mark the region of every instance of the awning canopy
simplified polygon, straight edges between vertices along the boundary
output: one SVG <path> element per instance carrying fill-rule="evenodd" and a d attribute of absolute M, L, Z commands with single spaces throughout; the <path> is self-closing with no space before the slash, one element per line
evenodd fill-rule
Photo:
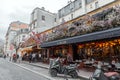
<path fill-rule="evenodd" d="M 72 37 L 64 39 L 54 41 L 42 43 L 41 46 L 42 48 L 47 47 L 55 46 L 65 44 L 70 44 L 83 42 L 97 40 L 111 38 L 115 37 L 119 37 L 120 35 L 120 27 L 116 28 L 115 28 L 102 31 L 91 33 L 83 35 Z"/>
<path fill-rule="evenodd" d="M 28 46 L 30 47 L 21 48 L 23 49 L 20 51 L 25 52 L 31 52 L 32 50 L 32 46 Z"/>

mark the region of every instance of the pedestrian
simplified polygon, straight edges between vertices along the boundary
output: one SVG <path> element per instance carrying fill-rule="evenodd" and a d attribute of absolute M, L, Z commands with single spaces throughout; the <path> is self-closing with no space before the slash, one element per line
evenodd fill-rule
<path fill-rule="evenodd" d="M 29 63 L 33 62 L 32 61 L 32 53 L 30 53 L 29 56 Z"/>
<path fill-rule="evenodd" d="M 63 63 L 65 65 L 67 65 L 67 53 L 65 53 Z"/>
<path fill-rule="evenodd" d="M 4 54 L 4 59 L 6 59 L 6 54 Z"/>
<path fill-rule="evenodd" d="M 22 60 L 21 54 L 19 54 L 18 60 L 19 64 Z"/>
<path fill-rule="evenodd" d="M 10 54 L 9 61 L 13 60 L 12 59 L 12 56 Z"/>
<path fill-rule="evenodd" d="M 17 58 L 18 60 L 19 56 L 17 53 Z"/>
<path fill-rule="evenodd" d="M 70 64 L 73 62 L 72 56 L 69 54 L 67 56 L 67 63 Z"/>
<path fill-rule="evenodd" d="M 41 54 L 39 52 L 39 61 L 41 61 Z"/>
<path fill-rule="evenodd" d="M 15 53 L 13 55 L 13 61 L 16 62 L 17 58 L 16 60 L 17 57 Z"/>
<path fill-rule="evenodd" d="M 39 54 L 37 52 L 35 56 L 35 61 L 39 61 Z"/>
<path fill-rule="evenodd" d="M 33 51 L 32 57 L 32 61 L 35 62 L 35 53 Z"/>

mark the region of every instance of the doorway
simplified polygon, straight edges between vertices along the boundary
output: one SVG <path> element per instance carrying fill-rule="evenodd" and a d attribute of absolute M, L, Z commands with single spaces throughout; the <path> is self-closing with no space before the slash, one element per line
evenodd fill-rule
<path fill-rule="evenodd" d="M 73 59 L 74 61 L 79 59 L 79 56 L 77 52 L 78 48 L 76 44 L 72 44 L 73 55 Z"/>

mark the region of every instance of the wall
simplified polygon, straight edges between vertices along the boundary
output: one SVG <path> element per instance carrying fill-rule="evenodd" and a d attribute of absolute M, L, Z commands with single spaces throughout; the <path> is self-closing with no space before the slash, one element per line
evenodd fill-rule
<path fill-rule="evenodd" d="M 57 15 L 45 10 L 43 9 L 45 8 L 35 8 L 32 13 L 31 16 L 30 24 L 31 30 L 35 31 L 35 33 L 43 31 L 45 31 L 47 27 L 47 29 L 48 29 L 53 27 L 57 25 L 57 22 L 55 22 L 55 17 L 57 20 Z M 45 20 L 42 20 L 42 16 L 45 16 Z"/>
<path fill-rule="evenodd" d="M 90 12 L 96 9 L 97 9 L 95 5 L 96 2 L 98 2 L 98 8 L 108 4 L 109 3 L 113 2 L 115 0 L 103 0 L 105 1 L 98 0 L 94 0 L 94 1 L 88 4 L 86 4 L 86 13 Z"/>

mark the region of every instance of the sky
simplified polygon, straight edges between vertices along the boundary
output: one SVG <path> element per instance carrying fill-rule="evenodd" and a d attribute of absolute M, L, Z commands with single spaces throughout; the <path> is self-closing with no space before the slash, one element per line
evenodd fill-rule
<path fill-rule="evenodd" d="M 34 8 L 39 7 L 39 8 L 44 7 L 46 8 L 44 9 L 53 13 L 57 13 L 58 10 L 67 5 L 67 2 L 70 0 L 0 0 L 0 39 L 5 40 L 5 36 L 8 29 L 10 23 L 14 21 L 19 21 L 29 24 L 30 20 L 30 15 Z"/>

